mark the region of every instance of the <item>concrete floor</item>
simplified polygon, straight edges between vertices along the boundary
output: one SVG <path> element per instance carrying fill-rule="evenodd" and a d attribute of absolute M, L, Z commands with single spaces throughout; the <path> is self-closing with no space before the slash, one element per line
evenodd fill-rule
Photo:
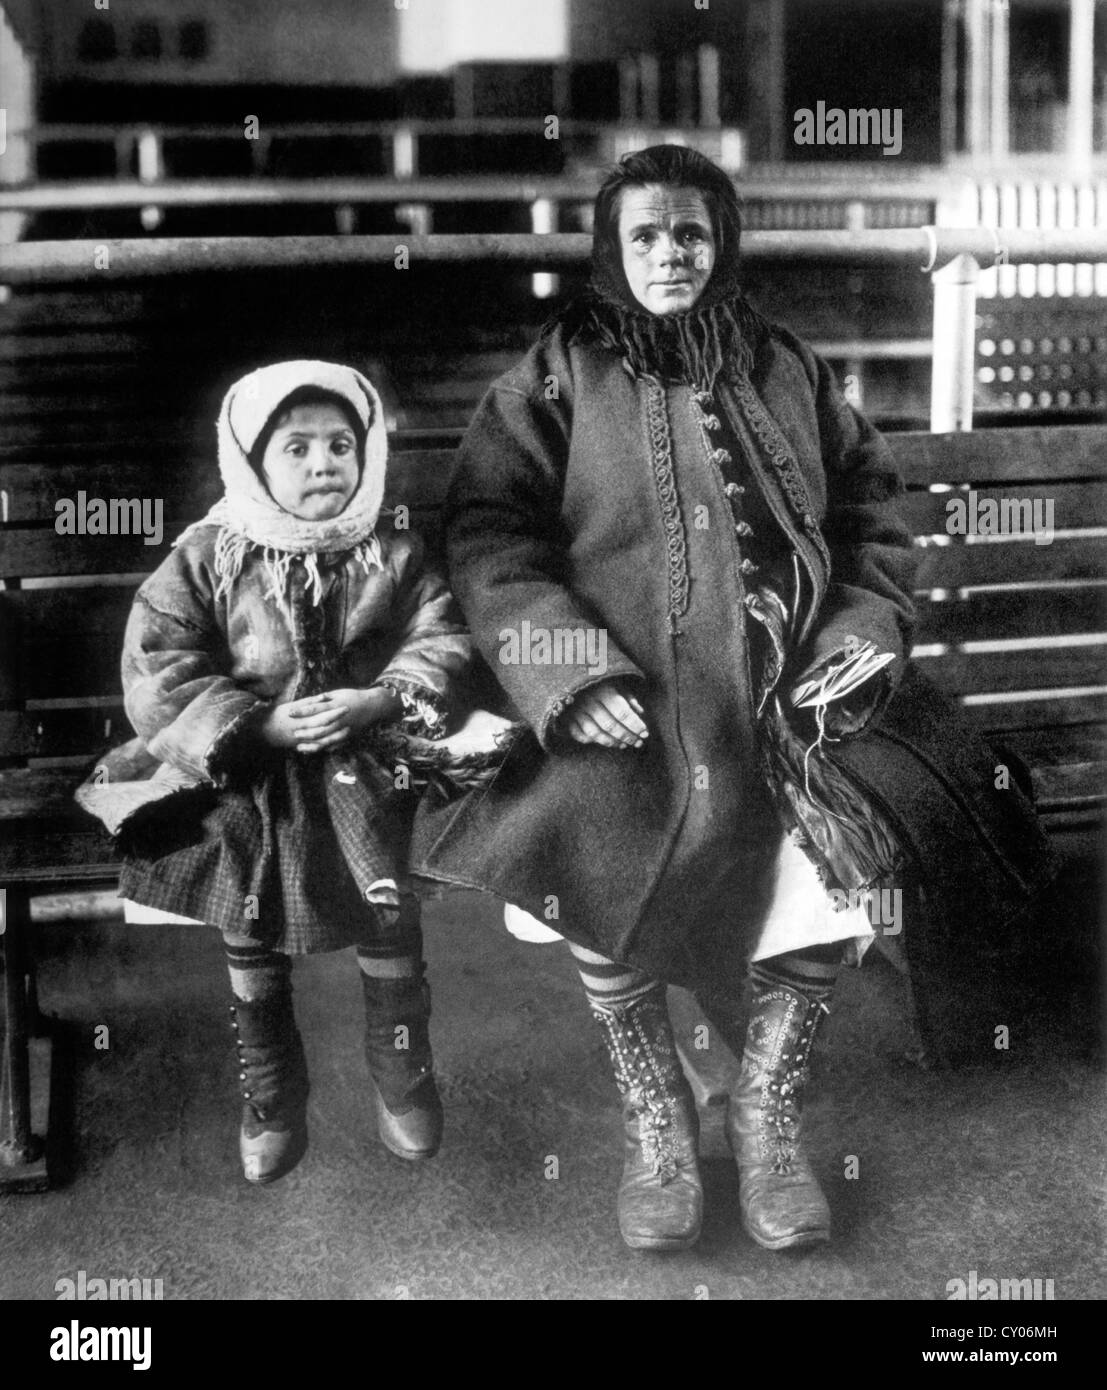
<path fill-rule="evenodd" d="M 809 1142 L 835 1214 L 835 1240 L 811 1253 L 774 1254 L 757 1249 L 738 1229 L 734 1168 L 721 1152 L 718 1109 L 709 1113 L 705 1136 L 706 1221 L 697 1249 L 665 1257 L 628 1251 L 618 1236 L 613 1203 L 621 1165 L 617 1096 L 601 1044 L 564 945 L 526 946 L 507 935 L 492 901 L 461 893 L 427 909 L 427 943 L 436 1004 L 434 1034 L 448 1130 L 440 1156 L 425 1165 L 404 1164 L 379 1147 L 370 1131 L 359 1034 L 360 993 L 351 951 L 296 963 L 297 1005 L 312 1072 L 311 1147 L 299 1169 L 268 1189 L 249 1188 L 238 1170 L 236 1086 L 219 938 L 194 928 L 56 927 L 44 932 L 40 950 L 43 1005 L 75 1025 L 68 1077 L 71 1146 L 54 1191 L 0 1202 L 0 1298 L 52 1298 L 61 1278 L 161 1277 L 165 1298 L 796 1299 L 944 1299 L 954 1278 L 1053 1278 L 1057 1300 L 1104 1297 L 1104 1100 L 1101 1074 L 1064 1032 L 1007 1054 L 996 1069 L 938 1075 L 907 1063 L 913 1042 L 902 977 L 880 958 L 845 976 L 822 1044 L 809 1116 Z M 92 1045 L 99 1023 L 109 1028 L 108 1050 Z M 859 1161 L 855 1180 L 845 1176 L 850 1155 Z"/>

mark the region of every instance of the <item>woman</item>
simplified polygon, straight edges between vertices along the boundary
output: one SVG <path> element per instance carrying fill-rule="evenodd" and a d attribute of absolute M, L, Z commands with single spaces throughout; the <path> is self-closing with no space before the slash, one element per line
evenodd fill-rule
<path fill-rule="evenodd" d="M 434 811 L 420 828 L 420 872 L 489 890 L 553 925 L 570 940 L 592 1008 L 605 1033 L 623 1103 L 626 1140 L 618 1217 L 632 1248 L 686 1248 L 699 1235 L 702 1207 L 694 1100 L 677 1062 L 663 984 L 690 985 L 743 1062 L 727 1115 L 746 1231 L 773 1250 L 828 1239 L 829 1209 L 799 1142 L 799 1109 L 812 1043 L 845 951 L 855 960 L 873 932 L 849 891 L 907 880 L 903 865 L 923 868 L 930 922 L 957 906 L 988 905 L 969 929 L 990 950 L 1052 869 L 1023 793 L 994 790 L 995 756 L 957 724 L 933 690 L 905 666 L 912 624 L 913 546 L 895 506 L 902 486 L 885 443 L 843 399 L 826 364 L 790 333 L 761 319 L 743 296 L 738 277 L 740 214 L 732 182 L 704 157 L 682 147 L 659 146 L 626 157 L 597 195 L 591 283 L 482 401 L 465 440 L 445 510 L 451 581 L 481 652 L 537 741 L 516 746 L 491 789 Z M 905 923 L 925 1005 L 932 1007 L 948 953 L 920 907 Z M 841 701 L 828 699 L 853 660 L 873 675 Z M 814 714 L 792 709 L 789 693 L 814 680 Z M 738 1004 L 748 975 L 753 997 L 747 1030 Z"/>

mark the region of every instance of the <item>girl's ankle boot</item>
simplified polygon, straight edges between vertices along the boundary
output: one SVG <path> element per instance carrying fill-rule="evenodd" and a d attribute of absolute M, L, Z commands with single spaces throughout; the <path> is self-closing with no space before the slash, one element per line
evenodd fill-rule
<path fill-rule="evenodd" d="M 740 1207 L 745 1230 L 761 1247 L 776 1250 L 826 1241 L 830 1235 L 830 1208 L 800 1144 L 802 1096 L 808 1080 L 811 1050 L 819 1020 L 829 1012 L 826 1001 L 830 991 L 815 991 L 809 996 L 782 984 L 755 991 L 741 1061 L 740 1076 L 729 1097 L 727 1136 L 738 1165 Z"/>
<path fill-rule="evenodd" d="M 294 1020 L 290 982 L 283 982 L 278 992 L 253 1001 L 235 1000 L 230 1009 L 239 1063 L 239 1077 L 244 1101 L 240 1132 L 240 1152 L 245 1178 L 252 1183 L 270 1183 L 287 1173 L 302 1159 L 308 1144 L 306 1113 L 309 1084 L 302 1042 Z"/>
<path fill-rule="evenodd" d="M 398 1157 L 415 1161 L 432 1157 L 440 1146 L 443 1127 L 443 1110 L 433 1073 L 433 1059 L 429 1039 L 430 989 L 421 976 L 387 980 L 361 972 L 366 1018 L 365 1054 L 370 1075 L 379 1136 L 387 1148 Z"/>
<path fill-rule="evenodd" d="M 694 1099 L 678 1060 L 662 985 L 623 1009 L 592 1009 L 603 1030 L 623 1104 L 625 1163 L 618 1196 L 619 1229 L 626 1244 L 635 1249 L 680 1250 L 695 1244 L 702 1224 L 703 1193 L 698 1164 L 698 1120 Z"/>

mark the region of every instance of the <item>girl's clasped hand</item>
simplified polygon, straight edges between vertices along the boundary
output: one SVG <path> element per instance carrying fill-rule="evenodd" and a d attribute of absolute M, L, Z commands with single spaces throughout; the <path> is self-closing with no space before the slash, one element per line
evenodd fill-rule
<path fill-rule="evenodd" d="M 348 741 L 351 736 L 375 724 L 397 718 L 402 713 L 402 700 L 390 689 L 377 687 L 366 689 L 337 689 L 272 706 L 258 724 L 257 731 L 263 742 L 271 747 L 309 754 L 322 752 Z"/>

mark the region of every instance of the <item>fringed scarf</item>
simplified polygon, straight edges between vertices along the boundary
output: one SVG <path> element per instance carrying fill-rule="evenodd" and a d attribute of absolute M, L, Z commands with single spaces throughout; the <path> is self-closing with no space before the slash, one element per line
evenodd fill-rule
<path fill-rule="evenodd" d="M 216 525 L 219 529 L 215 548 L 216 598 L 226 595 L 239 577 L 248 554 L 257 552 L 268 578 L 268 596 L 287 612 L 294 564 L 303 566 L 312 603 L 318 605 L 324 596 L 324 582 L 319 569 L 319 556 L 350 551 L 366 573 L 384 566 L 376 527 L 384 492 L 387 457 L 387 440 L 380 398 L 369 380 L 350 367 L 318 361 L 291 361 L 260 368 L 233 385 L 225 396 L 217 423 L 219 467 L 225 494 L 202 519 L 186 529 L 173 544 L 178 545 L 199 526 Z M 365 429 L 364 461 L 356 490 L 341 515 L 327 520 L 305 520 L 286 511 L 276 503 L 249 461 L 249 454 L 267 424 L 292 392 L 304 386 L 318 387 L 348 402 Z"/>
<path fill-rule="evenodd" d="M 252 550 L 258 552 L 269 582 L 266 594 L 280 606 L 287 608 L 293 562 L 300 562 L 306 573 L 306 590 L 315 606 L 322 601 L 324 586 L 318 563 L 318 553 L 350 551 L 367 575 L 375 568 L 383 568 L 379 541 L 375 533 L 351 547 L 343 544 L 338 534 L 320 552 L 283 550 L 272 545 L 259 545 L 240 529 L 225 497 L 213 507 L 198 525 L 219 524 L 214 560 L 218 581 L 215 595 L 217 599 L 228 593 L 240 574 L 247 554 Z M 186 530 L 175 544 L 184 538 Z"/>
<path fill-rule="evenodd" d="M 764 321 L 740 294 L 721 303 L 703 306 L 701 302 L 684 313 L 661 316 L 609 300 L 589 286 L 548 327 L 560 322 L 568 331 L 568 342 L 593 342 L 620 355 L 636 377 L 651 376 L 688 383 L 699 390 L 711 393 L 717 380 L 750 373 L 765 330 Z"/>

